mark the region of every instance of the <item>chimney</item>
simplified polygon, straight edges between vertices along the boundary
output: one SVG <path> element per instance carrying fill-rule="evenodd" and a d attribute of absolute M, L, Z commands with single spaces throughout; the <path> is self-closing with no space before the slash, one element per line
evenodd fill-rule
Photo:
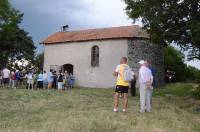
<path fill-rule="evenodd" d="M 67 31 L 69 27 L 68 25 L 65 25 L 61 27 L 61 32 L 67 32 Z"/>

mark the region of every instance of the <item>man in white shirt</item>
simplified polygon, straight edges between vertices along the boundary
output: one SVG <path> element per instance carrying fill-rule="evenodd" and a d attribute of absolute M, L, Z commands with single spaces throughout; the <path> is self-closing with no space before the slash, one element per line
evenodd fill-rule
<path fill-rule="evenodd" d="M 27 76 L 28 81 L 27 79 L 28 87 L 28 89 L 32 88 L 32 91 L 33 89 L 34 85 L 33 87 L 34 83 L 34 76 L 32 71 L 30 71 Z"/>
<path fill-rule="evenodd" d="M 151 112 L 151 94 L 153 87 L 152 88 L 153 77 L 151 71 L 147 66 L 147 62 L 143 60 L 142 60 L 139 62 L 140 66 L 139 73 L 139 77 L 140 93 L 140 112 L 142 113 L 147 112 Z"/>
<path fill-rule="evenodd" d="M 6 68 L 4 68 L 2 72 L 3 81 L 4 85 L 4 87 L 8 87 L 9 86 L 10 74 L 10 70 Z"/>

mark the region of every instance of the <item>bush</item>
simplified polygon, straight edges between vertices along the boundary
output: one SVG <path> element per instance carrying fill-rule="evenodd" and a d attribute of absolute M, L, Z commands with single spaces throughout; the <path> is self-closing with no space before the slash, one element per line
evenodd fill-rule
<path fill-rule="evenodd" d="M 191 66 L 187 66 L 184 62 L 184 54 L 179 51 L 173 47 L 169 46 L 167 47 L 165 47 L 165 61 L 164 59 L 165 68 L 167 69 L 175 72 L 175 80 L 178 82 L 189 82 L 200 83 L 200 70 L 196 68 Z"/>
<path fill-rule="evenodd" d="M 200 99 L 200 84 L 192 93 L 192 94 L 195 98 Z"/>
<path fill-rule="evenodd" d="M 184 62 L 184 54 L 179 51 L 176 49 L 170 46 L 166 47 L 165 48 L 165 55 L 164 64 L 166 69 L 170 70 L 175 72 L 176 80 L 177 81 L 184 81 L 185 79 L 185 78 L 184 74 L 187 66 L 186 65 Z"/>
<path fill-rule="evenodd" d="M 195 82 L 196 83 L 200 83 L 200 70 L 197 69 L 197 68 L 190 66 L 189 65 L 186 69 L 185 74 L 186 81 Z"/>

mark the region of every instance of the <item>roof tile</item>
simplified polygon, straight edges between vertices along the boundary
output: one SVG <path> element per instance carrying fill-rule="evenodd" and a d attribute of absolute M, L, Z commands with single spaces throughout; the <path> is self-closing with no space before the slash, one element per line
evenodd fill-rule
<path fill-rule="evenodd" d="M 48 38 L 41 42 L 43 44 L 50 44 L 59 43 L 70 42 L 85 41 L 100 40 L 111 39 L 130 38 L 149 38 L 149 36 L 146 31 L 142 30 L 142 28 L 136 25 L 132 25 L 130 26 L 126 26 L 116 27 L 97 29 L 92 29 L 76 31 L 58 32 L 57 32 L 50 36 Z"/>

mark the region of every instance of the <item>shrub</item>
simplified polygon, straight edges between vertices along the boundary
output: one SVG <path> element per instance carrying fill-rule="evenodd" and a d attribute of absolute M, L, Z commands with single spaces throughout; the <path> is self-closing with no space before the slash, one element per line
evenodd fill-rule
<path fill-rule="evenodd" d="M 191 66 L 187 66 L 184 62 L 184 58 L 185 58 L 184 54 L 179 51 L 173 47 L 171 46 L 167 46 L 169 47 L 165 47 L 165 61 L 164 59 L 165 68 L 175 72 L 175 80 L 178 82 L 189 82 L 200 83 L 200 70 L 196 68 Z"/>
<path fill-rule="evenodd" d="M 192 94 L 195 98 L 200 99 L 200 84 L 192 93 Z"/>

